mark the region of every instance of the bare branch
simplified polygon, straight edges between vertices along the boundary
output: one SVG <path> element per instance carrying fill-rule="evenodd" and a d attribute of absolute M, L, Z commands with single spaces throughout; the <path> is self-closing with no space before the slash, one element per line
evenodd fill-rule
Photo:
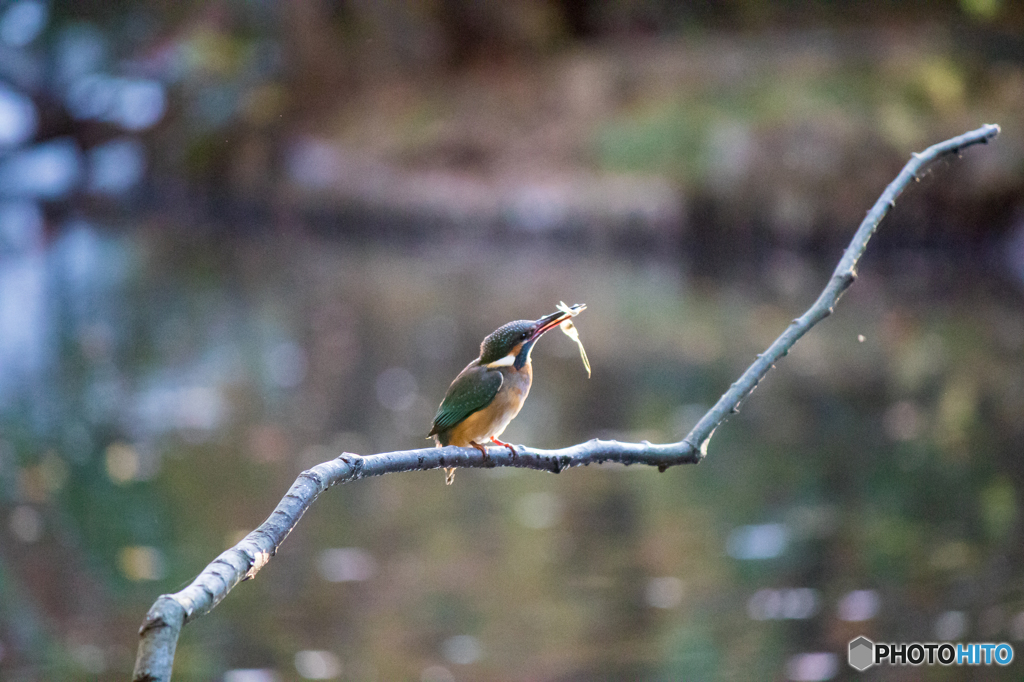
<path fill-rule="evenodd" d="M 428 448 L 384 453 L 363 457 L 348 453 L 303 472 L 267 520 L 233 548 L 226 551 L 209 564 L 189 586 L 174 594 L 160 596 L 147 614 L 139 633 L 141 637 L 133 679 L 137 682 L 170 681 L 176 642 L 184 624 L 211 611 L 239 582 L 253 577 L 271 558 L 311 504 L 329 487 L 363 478 L 393 473 L 450 467 L 483 468 L 510 466 L 558 473 L 564 469 L 608 462 L 654 465 L 663 471 L 670 466 L 699 463 L 706 455 L 712 433 L 740 405 L 780 358 L 813 326 L 831 314 L 842 293 L 856 280 L 856 266 L 874 232 L 901 192 L 922 169 L 936 159 L 994 138 L 1001 131 L 997 125 L 987 125 L 930 147 L 922 153 L 916 153 L 878 199 L 864 219 L 819 298 L 776 339 L 737 380 L 682 441 L 673 444 L 629 443 L 595 440 L 556 450 L 542 450 L 519 446 L 514 456 L 504 447 L 492 448 L 486 456 L 473 447 Z"/>

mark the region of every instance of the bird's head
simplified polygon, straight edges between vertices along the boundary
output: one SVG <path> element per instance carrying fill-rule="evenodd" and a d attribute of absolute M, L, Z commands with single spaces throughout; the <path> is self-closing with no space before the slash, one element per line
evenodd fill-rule
<path fill-rule="evenodd" d="M 480 364 L 492 367 L 511 366 L 518 370 L 523 368 L 529 360 L 533 345 L 543 334 L 581 311 L 586 306 L 578 305 L 566 310 L 559 310 L 535 321 L 523 320 L 512 321 L 500 327 L 485 338 L 481 344 Z"/>

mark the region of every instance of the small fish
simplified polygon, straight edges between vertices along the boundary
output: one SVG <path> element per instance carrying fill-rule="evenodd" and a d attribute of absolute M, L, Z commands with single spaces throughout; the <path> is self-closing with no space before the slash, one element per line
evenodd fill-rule
<path fill-rule="evenodd" d="M 567 319 L 559 325 L 563 333 L 576 342 L 579 348 L 581 358 L 588 374 L 589 379 L 591 376 L 591 367 L 584 347 L 579 337 L 578 331 L 570 319 Z M 560 301 L 556 308 L 561 311 L 576 317 L 586 306 L 582 304 L 578 304 L 571 307 Z"/>

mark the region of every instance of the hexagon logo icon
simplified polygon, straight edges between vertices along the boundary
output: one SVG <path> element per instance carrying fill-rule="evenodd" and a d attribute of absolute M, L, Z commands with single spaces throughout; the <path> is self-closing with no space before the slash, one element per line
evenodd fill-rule
<path fill-rule="evenodd" d="M 865 637 L 861 636 L 849 642 L 848 661 L 850 666 L 859 671 L 863 671 L 873 665 L 873 655 L 874 643 Z"/>

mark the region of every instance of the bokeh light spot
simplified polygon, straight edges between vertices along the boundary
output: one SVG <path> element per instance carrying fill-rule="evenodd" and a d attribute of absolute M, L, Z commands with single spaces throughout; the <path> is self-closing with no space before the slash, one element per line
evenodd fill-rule
<path fill-rule="evenodd" d="M 838 603 L 838 616 L 840 620 L 851 622 L 860 622 L 873 619 L 880 609 L 881 601 L 878 592 L 874 590 L 854 590 L 845 594 Z"/>
<path fill-rule="evenodd" d="M 733 530 L 729 535 L 727 539 L 726 549 L 729 556 L 736 559 L 745 560 L 761 560 L 775 558 L 783 554 L 788 546 L 790 533 L 786 525 L 778 523 L 741 526 Z"/>
<path fill-rule="evenodd" d="M 377 565 L 372 555 L 364 549 L 351 547 L 347 548 L 332 548 L 323 550 L 319 556 L 318 567 L 321 577 L 330 582 L 365 581 L 370 578 L 376 573 Z"/>
<path fill-rule="evenodd" d="M 159 549 L 151 546 L 140 546 L 125 546 L 118 552 L 118 565 L 123 575 L 133 581 L 151 581 L 163 579 L 165 573 L 165 562 L 163 554 Z"/>
<path fill-rule="evenodd" d="M 41 538 L 43 529 L 43 522 L 41 514 L 33 507 L 26 505 L 21 505 L 14 508 L 10 515 L 8 523 L 11 533 L 20 541 L 28 544 L 36 542 Z"/>
<path fill-rule="evenodd" d="M 17 146 L 29 140 L 35 133 L 37 125 L 37 115 L 35 106 L 29 98 L 9 88 L 0 85 L 0 148 Z"/>
<path fill-rule="evenodd" d="M 656 608 L 667 609 L 678 607 L 682 602 L 685 590 L 685 586 L 682 580 L 673 576 L 657 577 L 649 579 L 645 592 L 645 599 L 648 605 Z"/>
<path fill-rule="evenodd" d="M 451 662 L 460 665 L 468 665 L 474 663 L 482 657 L 483 651 L 479 640 L 475 637 L 471 635 L 458 635 L 449 638 L 442 643 L 442 651 L 445 658 Z"/>
<path fill-rule="evenodd" d="M 45 27 L 48 19 L 48 8 L 44 3 L 36 0 L 21 0 L 10 5 L 0 18 L 0 41 L 14 47 L 24 47 L 36 39 Z"/>
<path fill-rule="evenodd" d="M 134 448 L 124 442 L 114 442 L 107 447 L 105 454 L 105 462 L 107 474 L 111 481 L 119 485 L 130 483 L 139 477 L 141 466 L 139 454 Z"/>
<path fill-rule="evenodd" d="M 340 659 L 332 652 L 321 650 L 304 650 L 296 653 L 294 661 L 296 670 L 303 679 L 321 680 L 334 679 L 342 673 L 342 665 Z"/>
<path fill-rule="evenodd" d="M 819 652 L 798 654 L 790 658 L 787 664 L 787 677 L 794 682 L 821 682 L 832 679 L 838 673 L 839 667 L 838 657 L 835 653 Z"/>

